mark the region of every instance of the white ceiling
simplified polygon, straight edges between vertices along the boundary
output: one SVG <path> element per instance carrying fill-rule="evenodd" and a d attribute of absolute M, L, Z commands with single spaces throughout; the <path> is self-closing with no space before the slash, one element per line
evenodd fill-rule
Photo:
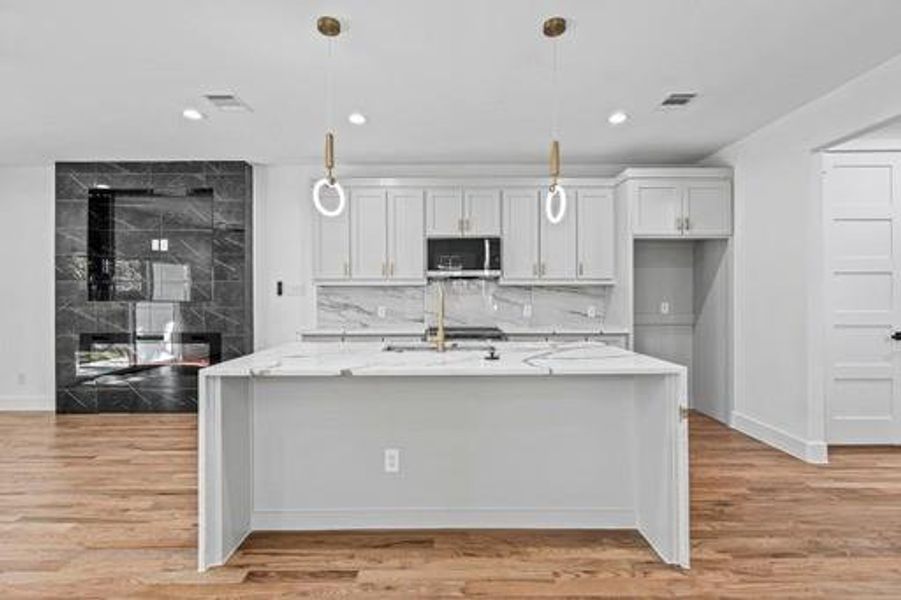
<path fill-rule="evenodd" d="M 325 124 L 324 72 L 326 44 L 313 27 L 317 16 L 332 13 L 346 20 L 347 32 L 337 40 L 335 61 L 338 162 L 530 162 L 546 160 L 550 123 L 550 43 L 539 34 L 541 21 L 554 13 L 569 17 L 572 26 L 560 43 L 561 77 L 561 139 L 564 162 L 659 163 L 696 160 L 901 52 L 901 0 L 369 0 L 298 1 L 289 0 L 0 0 L 0 162 L 19 163 L 72 159 L 238 158 L 265 162 L 319 160 Z M 255 109 L 251 114 L 219 114 L 203 103 L 201 93 L 234 91 Z M 656 108 L 667 92 L 698 91 L 699 101 L 684 112 L 665 112 Z M 194 104 L 211 115 L 205 122 L 188 122 L 180 117 L 183 107 Z M 633 117 L 626 126 L 610 128 L 606 115 L 621 107 Z M 353 109 L 361 109 L 371 121 L 362 128 L 349 125 L 344 117 Z"/>

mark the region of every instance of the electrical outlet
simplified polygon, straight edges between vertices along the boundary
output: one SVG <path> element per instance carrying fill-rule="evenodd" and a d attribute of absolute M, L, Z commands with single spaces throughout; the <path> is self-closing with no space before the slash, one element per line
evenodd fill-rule
<path fill-rule="evenodd" d="M 400 473 L 400 450 L 395 448 L 388 448 L 384 450 L 384 471 L 387 473 Z"/>
<path fill-rule="evenodd" d="M 387 310 L 388 309 L 384 306 L 378 306 L 377 309 L 377 313 L 378 317 L 382 319 L 386 318 Z"/>
<path fill-rule="evenodd" d="M 669 314 L 670 312 L 670 303 L 667 301 L 662 301 L 660 304 L 660 314 L 665 315 Z"/>
<path fill-rule="evenodd" d="M 588 306 L 586 313 L 588 318 L 593 319 L 597 318 L 598 314 L 597 307 L 595 306 Z"/>
<path fill-rule="evenodd" d="M 524 304 L 522 310 L 522 314 L 523 318 L 530 318 L 532 315 L 532 305 L 530 304 Z"/>

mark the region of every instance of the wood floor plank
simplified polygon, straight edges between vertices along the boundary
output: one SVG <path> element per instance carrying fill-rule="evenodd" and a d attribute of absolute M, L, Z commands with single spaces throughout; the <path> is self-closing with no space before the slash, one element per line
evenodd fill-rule
<path fill-rule="evenodd" d="M 828 466 L 806 465 L 699 415 L 691 415 L 691 501 L 693 569 L 685 571 L 662 565 L 641 537 L 632 531 L 510 531 L 505 530 L 281 533 L 255 532 L 226 566 L 203 574 L 196 573 L 196 417 L 189 415 L 65 415 L 0 413 L 0 598 L 297 598 L 600 598 L 643 597 L 676 598 L 901 598 L 901 449 L 894 447 L 833 449 Z"/>

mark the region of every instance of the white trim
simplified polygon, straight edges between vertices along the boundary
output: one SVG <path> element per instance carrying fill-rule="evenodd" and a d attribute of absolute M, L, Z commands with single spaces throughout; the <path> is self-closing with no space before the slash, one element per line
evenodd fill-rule
<path fill-rule="evenodd" d="M 426 188 L 465 188 L 469 189 L 519 187 L 529 188 L 534 187 L 546 188 L 550 182 L 549 177 L 518 177 L 514 176 L 498 177 L 470 176 L 459 175 L 458 176 L 436 177 L 345 177 L 341 179 L 342 183 L 349 187 L 403 187 Z M 559 183 L 571 186 L 613 188 L 615 183 L 614 178 L 578 177 L 561 177 Z M 317 178 L 313 178 L 310 182 L 311 189 Z"/>
<path fill-rule="evenodd" d="M 251 519 L 251 530 L 293 530 L 312 531 L 358 529 L 432 529 L 455 528 L 513 528 L 538 529 L 637 529 L 637 521 L 634 509 L 622 507 L 582 507 L 559 509 L 495 507 L 456 508 L 407 507 L 403 508 L 303 509 L 287 510 L 254 510 Z"/>
<path fill-rule="evenodd" d="M 731 427 L 755 439 L 806 462 L 814 464 L 824 464 L 828 463 L 827 447 L 825 441 L 815 441 L 803 439 L 774 426 L 768 425 L 754 418 L 738 412 L 732 414 Z"/>
<path fill-rule="evenodd" d="M 0 397 L 0 412 L 5 411 L 55 411 L 55 400 L 53 396 L 41 395 L 6 395 Z"/>

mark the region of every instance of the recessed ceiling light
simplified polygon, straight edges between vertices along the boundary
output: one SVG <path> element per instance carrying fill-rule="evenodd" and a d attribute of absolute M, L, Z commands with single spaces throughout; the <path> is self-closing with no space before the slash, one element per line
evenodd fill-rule
<path fill-rule="evenodd" d="M 628 120 L 628 116 L 625 112 L 621 111 L 616 111 L 611 114 L 608 118 L 608 122 L 612 125 L 619 125 L 624 123 Z"/>
<path fill-rule="evenodd" d="M 193 108 L 186 108 L 182 114 L 184 118 L 189 120 L 196 121 L 201 120 L 205 118 L 204 114 L 198 110 Z"/>
<path fill-rule="evenodd" d="M 348 117 L 348 121 L 353 124 L 358 125 L 362 125 L 367 122 L 367 118 L 362 113 L 358 112 L 352 112 Z"/>

